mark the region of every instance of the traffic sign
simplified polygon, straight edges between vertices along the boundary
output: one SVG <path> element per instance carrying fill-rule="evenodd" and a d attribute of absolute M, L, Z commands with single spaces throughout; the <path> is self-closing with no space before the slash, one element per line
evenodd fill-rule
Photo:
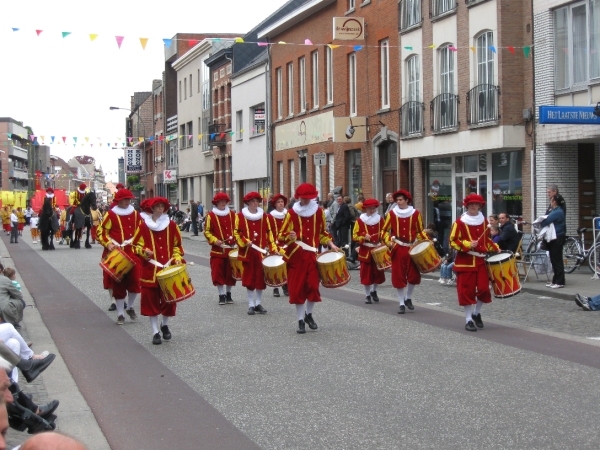
<path fill-rule="evenodd" d="M 317 166 L 326 166 L 327 164 L 327 157 L 326 153 L 322 152 L 318 152 L 320 153 L 316 153 L 313 155 L 314 159 L 314 164 Z"/>

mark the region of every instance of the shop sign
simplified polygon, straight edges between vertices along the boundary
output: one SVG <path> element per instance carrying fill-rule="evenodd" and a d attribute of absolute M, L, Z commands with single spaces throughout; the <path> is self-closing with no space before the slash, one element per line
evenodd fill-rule
<path fill-rule="evenodd" d="M 176 170 L 164 170 L 163 173 L 163 182 L 166 184 L 176 183 L 177 181 Z"/>
<path fill-rule="evenodd" d="M 575 106 L 571 107 L 563 106 L 539 106 L 539 124 L 562 124 L 585 125 L 600 125 L 600 116 L 593 114 L 597 107 L 591 106 Z"/>
<path fill-rule="evenodd" d="M 333 17 L 333 40 L 364 40 L 364 17 Z"/>
<path fill-rule="evenodd" d="M 125 173 L 142 173 L 142 148 L 125 148 Z"/>

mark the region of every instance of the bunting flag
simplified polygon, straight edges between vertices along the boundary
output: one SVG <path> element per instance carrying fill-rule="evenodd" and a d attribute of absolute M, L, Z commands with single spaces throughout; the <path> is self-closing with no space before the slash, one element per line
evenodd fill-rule
<path fill-rule="evenodd" d="M 305 39 L 304 43 L 305 45 L 309 45 L 312 46 L 313 44 L 310 39 Z"/>
<path fill-rule="evenodd" d="M 453 46 L 449 46 L 448 48 L 450 51 L 457 52 L 458 50 L 457 48 Z"/>
<path fill-rule="evenodd" d="M 524 57 L 527 58 L 529 57 L 531 50 L 531 46 L 525 46 L 527 47 L 523 47 L 523 49 Z"/>
<path fill-rule="evenodd" d="M 66 136 L 62 136 L 63 143 L 66 143 Z"/>
<path fill-rule="evenodd" d="M 354 51 L 358 51 L 362 50 L 363 46 L 359 45 L 354 45 L 356 46 L 353 46 Z"/>
<path fill-rule="evenodd" d="M 163 39 L 163 42 L 166 47 L 170 47 L 172 42 L 172 39 Z"/>
<path fill-rule="evenodd" d="M 37 36 L 41 36 L 39 35 L 41 34 L 43 30 L 35 30 L 37 34 Z"/>
<path fill-rule="evenodd" d="M 121 45 L 124 39 L 124 36 L 115 36 L 119 50 L 121 47 Z"/>
<path fill-rule="evenodd" d="M 188 45 L 191 47 L 193 47 L 199 43 L 199 40 L 195 39 L 189 39 L 188 41 Z"/>
<path fill-rule="evenodd" d="M 432 44 L 428 46 L 428 48 L 433 49 L 437 46 L 434 44 Z"/>
<path fill-rule="evenodd" d="M 474 54 L 476 50 L 476 48 L 472 46 L 470 47 L 469 47 Z"/>
<path fill-rule="evenodd" d="M 278 44 L 285 45 L 286 43 L 287 42 L 281 41 L 279 41 Z"/>
<path fill-rule="evenodd" d="M 90 40 L 90 41 L 94 41 L 98 36 L 98 34 L 89 34 Z"/>
<path fill-rule="evenodd" d="M 51 136 L 51 143 L 54 143 L 55 137 L 56 136 Z"/>
<path fill-rule="evenodd" d="M 340 45 L 328 44 L 327 44 L 329 48 L 333 50 L 340 47 Z"/>
<path fill-rule="evenodd" d="M 70 35 L 72 33 L 70 32 L 63 32 L 61 33 L 63 38 L 64 38 Z"/>
<path fill-rule="evenodd" d="M 243 38 L 239 37 L 236 37 L 235 40 L 236 43 L 244 43 L 244 42 Z"/>
<path fill-rule="evenodd" d="M 489 48 L 492 52 L 496 54 L 497 52 L 495 47 L 493 46 L 489 46 Z"/>
<path fill-rule="evenodd" d="M 139 38 L 142 48 L 145 50 L 147 42 L 148 42 L 148 38 Z"/>
<path fill-rule="evenodd" d="M 265 42 L 257 42 L 257 45 L 260 46 L 268 46 L 269 44 Z"/>
<path fill-rule="evenodd" d="M 507 46 L 508 51 L 513 55 L 515 54 L 515 48 L 513 46 L 509 46 L 508 48 Z"/>
<path fill-rule="evenodd" d="M 413 49 L 413 47 L 411 46 L 405 46 L 404 49 L 407 50 L 412 51 Z"/>
<path fill-rule="evenodd" d="M 12 28 L 13 32 L 19 31 L 19 28 Z"/>

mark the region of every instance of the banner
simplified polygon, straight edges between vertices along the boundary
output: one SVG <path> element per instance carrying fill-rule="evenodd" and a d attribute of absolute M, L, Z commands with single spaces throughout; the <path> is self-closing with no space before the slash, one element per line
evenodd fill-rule
<path fill-rule="evenodd" d="M 133 173 L 142 173 L 143 169 L 142 161 L 142 154 L 143 150 L 140 148 L 125 148 L 125 172 L 130 174 Z"/>

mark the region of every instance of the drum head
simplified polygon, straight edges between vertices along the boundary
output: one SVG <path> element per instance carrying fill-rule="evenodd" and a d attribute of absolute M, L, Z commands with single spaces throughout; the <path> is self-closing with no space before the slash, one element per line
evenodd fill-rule
<path fill-rule="evenodd" d="M 506 261 L 510 259 L 513 255 L 508 253 L 498 253 L 500 254 L 495 254 L 488 257 L 486 260 L 489 263 L 498 263 Z"/>
<path fill-rule="evenodd" d="M 282 256 L 278 255 L 272 255 L 265 257 L 262 262 L 263 265 L 267 267 L 277 267 L 282 265 L 285 263 Z"/>
<path fill-rule="evenodd" d="M 321 263 L 328 263 L 337 261 L 343 258 L 344 254 L 340 252 L 327 252 L 322 254 L 317 257 L 317 261 Z"/>
<path fill-rule="evenodd" d="M 232 258 L 237 258 L 238 256 L 238 251 L 237 249 L 235 250 L 231 250 L 233 251 L 229 252 L 229 257 Z"/>
<path fill-rule="evenodd" d="M 420 253 L 426 250 L 426 248 L 430 246 L 432 244 L 428 241 L 424 242 L 422 242 L 415 245 L 410 249 L 409 254 L 411 254 L 415 255 Z"/>
<path fill-rule="evenodd" d="M 163 269 L 158 273 L 162 276 L 165 276 L 172 275 L 183 269 L 183 266 L 179 265 L 173 265 L 175 266 L 170 266 Z"/>

